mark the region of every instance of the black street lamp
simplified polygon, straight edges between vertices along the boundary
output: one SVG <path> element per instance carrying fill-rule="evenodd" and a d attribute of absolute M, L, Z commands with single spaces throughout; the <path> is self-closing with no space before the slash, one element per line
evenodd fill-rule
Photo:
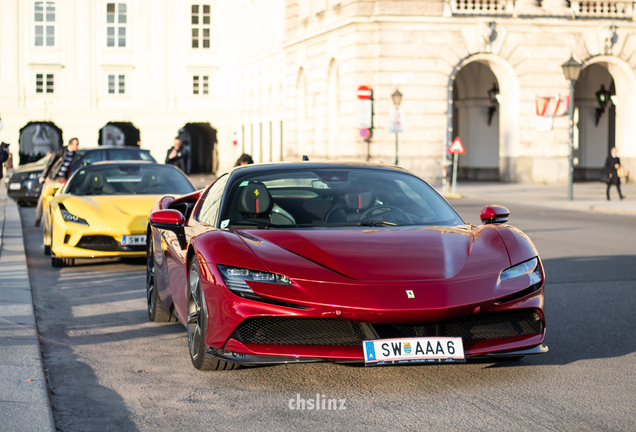
<path fill-rule="evenodd" d="M 602 115 L 605 111 L 605 109 L 610 99 L 611 95 L 609 91 L 604 88 L 604 85 L 601 85 L 601 89 L 597 92 L 596 91 L 596 96 L 599 106 L 596 110 L 595 115 L 595 126 L 598 127 L 599 122 Z"/>
<path fill-rule="evenodd" d="M 490 103 L 490 106 L 488 112 L 488 126 L 491 126 L 492 119 L 496 111 L 499 104 L 499 90 L 496 83 L 493 83 L 493 87 L 488 91 L 488 95 Z"/>
<path fill-rule="evenodd" d="M 573 132 L 574 118 L 574 86 L 576 81 L 579 77 L 582 65 L 574 60 L 572 54 L 571 57 L 567 62 L 562 65 L 563 72 L 566 79 L 570 80 L 570 101 L 568 109 L 569 117 L 569 161 L 568 184 L 568 200 L 573 202 L 573 142 L 574 136 Z"/>
<path fill-rule="evenodd" d="M 394 106 L 397 112 L 397 110 L 398 110 L 402 100 L 403 95 L 402 94 L 397 88 L 396 91 L 391 95 Z M 395 164 L 397 167 L 398 163 L 398 133 L 396 129 L 395 135 L 396 139 L 395 144 Z"/>

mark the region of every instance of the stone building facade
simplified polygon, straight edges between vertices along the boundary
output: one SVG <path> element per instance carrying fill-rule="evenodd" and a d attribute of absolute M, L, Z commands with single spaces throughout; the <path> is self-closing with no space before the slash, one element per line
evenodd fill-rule
<path fill-rule="evenodd" d="M 263 112 L 275 112 L 286 120 L 284 159 L 299 160 L 304 153 L 317 160 L 366 160 L 392 164 L 395 157 L 395 135 L 389 132 L 391 95 L 397 88 L 403 95 L 405 133 L 399 134 L 399 164 L 431 181 L 439 181 L 448 158 L 445 151 L 450 142 L 458 135 L 468 152 L 459 161 L 459 177 L 521 182 L 559 183 L 567 181 L 569 149 L 568 115 L 538 118 L 537 111 L 547 104 L 548 115 L 558 102 L 567 107 L 569 85 L 560 66 L 572 56 L 584 65 L 575 89 L 574 165 L 576 178 L 596 179 L 611 146 L 616 145 L 624 165 L 636 173 L 635 110 L 636 31 L 633 2 L 584 2 L 516 0 L 287 0 L 285 6 L 285 33 L 275 54 L 250 62 L 253 71 L 276 56 L 284 62 L 284 106 L 263 106 Z M 356 125 L 356 89 L 363 84 L 374 89 L 374 125 L 372 141 L 366 148 Z M 602 87 L 608 91 L 609 103 L 601 109 L 596 95 Z M 248 125 L 252 121 L 248 111 L 242 111 L 241 121 Z"/>
<path fill-rule="evenodd" d="M 392 164 L 396 156 L 396 135 L 390 132 L 391 95 L 399 89 L 405 130 L 399 134 L 398 163 L 429 181 L 439 182 L 449 159 L 445 150 L 455 137 L 460 137 L 467 151 L 459 160 L 459 178 L 552 183 L 566 182 L 568 174 L 568 116 L 538 117 L 537 112 L 562 113 L 570 88 L 560 66 L 572 56 L 583 65 L 574 93 L 574 148 L 575 178 L 596 178 L 610 147 L 616 145 L 624 165 L 636 175 L 636 122 L 632 121 L 636 112 L 636 33 L 634 2 L 616 1 L 510 0 L 221 0 L 35 1 L 0 0 L 0 113 L 6 127 L 0 133 L 2 140 L 16 143 L 30 122 L 50 123 L 64 132 L 65 139 L 78 135 L 86 146 L 100 143 L 108 127 L 131 123 L 139 132 L 142 144 L 161 160 L 177 132 L 187 138 L 201 129 L 215 140 L 214 160 L 202 170 L 229 169 L 242 151 L 252 154 L 257 162 L 300 159 L 305 153 L 313 160 L 364 160 Z M 363 142 L 357 126 L 357 87 L 364 85 L 373 89 L 374 122 L 370 144 Z M 56 13 L 51 25 L 45 12 L 52 5 Z M 600 106 L 598 93 L 606 89 L 606 105 Z M 126 22 L 118 22 L 122 4 Z M 120 32 L 125 36 L 124 46 L 120 46 Z M 54 88 L 49 94 L 49 75 Z"/>

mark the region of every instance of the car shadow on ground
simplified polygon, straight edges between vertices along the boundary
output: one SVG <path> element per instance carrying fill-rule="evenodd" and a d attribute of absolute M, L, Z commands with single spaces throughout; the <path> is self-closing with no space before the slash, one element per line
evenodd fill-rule
<path fill-rule="evenodd" d="M 518 365 L 564 365 L 579 361 L 616 358 L 636 352 L 636 334 L 633 330 L 633 315 L 636 308 L 636 297 L 634 291 L 636 276 L 636 255 L 620 255 L 616 256 L 572 257 L 543 260 L 546 273 L 545 306 L 547 336 L 545 342 L 550 351 L 543 355 L 525 357 Z M 515 366 L 515 363 L 497 363 L 492 367 Z M 561 276 L 577 274 L 576 278 Z"/>

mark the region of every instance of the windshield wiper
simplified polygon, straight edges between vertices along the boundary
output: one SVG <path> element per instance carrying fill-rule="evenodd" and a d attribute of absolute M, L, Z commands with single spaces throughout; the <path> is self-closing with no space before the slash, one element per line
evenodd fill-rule
<path fill-rule="evenodd" d="M 268 229 L 270 228 L 268 224 L 263 222 L 247 221 L 238 221 L 231 224 L 230 227 L 245 226 L 249 226 L 251 227 L 256 226 L 257 229 Z"/>
<path fill-rule="evenodd" d="M 380 226 L 398 226 L 398 224 L 386 221 L 366 221 L 364 222 L 359 222 L 358 225 L 359 226 L 382 227 Z"/>

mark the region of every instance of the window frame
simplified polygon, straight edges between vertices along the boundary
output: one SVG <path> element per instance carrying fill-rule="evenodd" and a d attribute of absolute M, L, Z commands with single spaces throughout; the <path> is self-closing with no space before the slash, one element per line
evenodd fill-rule
<path fill-rule="evenodd" d="M 116 72 L 112 71 L 106 73 L 105 95 L 112 97 L 121 97 L 129 95 L 126 90 L 127 74 L 123 72 Z M 111 77 L 113 77 L 113 88 L 112 86 L 113 91 L 111 94 Z"/>
<path fill-rule="evenodd" d="M 188 12 L 189 24 L 189 49 L 194 50 L 211 50 L 212 44 L 212 3 L 190 3 Z M 209 8 L 207 14 L 205 11 L 205 7 Z M 205 23 L 205 18 L 207 18 L 209 22 Z M 204 46 L 206 41 L 208 46 Z M 197 12 L 195 12 L 195 8 L 197 8 Z"/>
<path fill-rule="evenodd" d="M 191 79 L 190 96 L 197 97 L 210 97 L 210 74 L 197 73 L 191 75 Z"/>
<path fill-rule="evenodd" d="M 105 8 L 104 23 L 104 48 L 108 50 L 125 50 L 130 49 L 130 34 L 129 30 L 130 14 L 130 7 L 129 2 L 107 1 L 104 4 Z M 113 23 L 108 22 L 109 16 L 108 6 L 112 4 L 115 6 L 113 14 Z M 126 18 L 124 23 L 119 22 L 121 11 L 120 13 L 120 8 L 122 5 L 126 8 L 122 15 Z M 124 29 L 124 46 L 119 46 L 121 29 Z M 113 38 L 113 46 L 109 46 L 109 38 Z M 113 28 L 113 36 L 109 35 L 109 29 Z"/>
<path fill-rule="evenodd" d="M 35 49 L 57 49 L 59 45 L 58 42 L 58 33 L 57 29 L 58 17 L 58 2 L 55 0 L 32 0 L 31 5 L 32 41 L 31 46 Z M 42 21 L 36 21 L 36 6 L 40 2 L 42 5 Z M 47 6 L 52 3 L 54 10 L 54 17 L 53 21 L 48 21 Z M 48 46 L 47 42 L 48 28 L 53 27 L 53 44 Z M 36 32 L 38 26 L 42 26 L 42 32 L 41 36 L 42 40 L 42 45 L 37 45 L 37 40 L 38 36 Z"/>
<path fill-rule="evenodd" d="M 57 94 L 55 89 L 56 85 L 55 84 L 57 80 L 55 72 L 51 71 L 34 71 L 34 77 L 33 75 L 34 83 L 34 91 L 33 93 L 37 96 L 53 96 Z M 38 91 L 38 85 L 39 75 L 43 76 L 41 77 L 42 82 L 41 87 L 42 91 Z M 50 87 L 51 91 L 48 91 Z"/>

